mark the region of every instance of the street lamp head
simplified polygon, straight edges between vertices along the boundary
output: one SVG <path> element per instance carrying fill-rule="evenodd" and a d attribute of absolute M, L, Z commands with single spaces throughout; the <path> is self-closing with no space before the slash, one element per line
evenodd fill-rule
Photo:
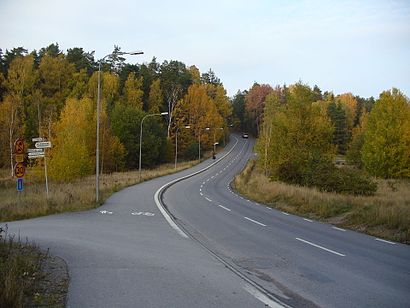
<path fill-rule="evenodd" d="M 168 115 L 168 112 L 161 112 L 160 115 Z"/>
<path fill-rule="evenodd" d="M 206 127 L 205 130 L 207 130 L 207 131 L 211 129 L 208 127 Z"/>
<path fill-rule="evenodd" d="M 133 55 L 141 55 L 145 53 L 142 51 L 132 51 L 134 52 L 129 52 L 126 54 Z"/>
<path fill-rule="evenodd" d="M 190 125 L 186 125 L 185 127 L 186 129 L 190 129 L 191 128 Z"/>

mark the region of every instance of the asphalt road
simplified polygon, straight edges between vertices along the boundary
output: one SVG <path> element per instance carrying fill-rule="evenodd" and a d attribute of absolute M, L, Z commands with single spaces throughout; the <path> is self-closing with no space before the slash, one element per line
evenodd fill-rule
<path fill-rule="evenodd" d="M 274 308 L 276 305 L 245 280 L 234 273 L 223 263 L 192 239 L 182 237 L 171 228 L 160 212 L 154 200 L 154 193 L 162 186 L 172 180 L 199 170 L 214 162 L 210 159 L 188 170 L 172 175 L 145 182 L 125 189 L 111 196 L 104 205 L 97 209 L 83 212 L 69 213 L 13 222 L 8 223 L 9 233 L 18 235 L 23 239 L 27 238 L 45 249 L 49 248 L 51 254 L 59 256 L 67 261 L 70 279 L 67 307 L 206 307 L 266 307 L 265 302 Z"/>
<path fill-rule="evenodd" d="M 410 248 L 404 245 L 379 241 L 372 237 L 346 230 L 336 229 L 331 226 L 273 210 L 246 200 L 234 193 L 229 185 L 234 175 L 241 170 L 252 153 L 253 141 L 235 136 L 223 154 L 218 154 L 219 161 L 208 160 L 191 169 L 130 187 L 113 195 L 102 207 L 90 211 L 57 215 L 9 223 L 10 231 L 33 240 L 42 247 L 65 259 L 69 267 L 70 281 L 68 307 L 259 307 L 287 305 L 298 307 L 320 306 L 327 307 L 410 307 Z M 173 219 L 169 218 L 161 205 L 157 205 L 154 196 L 166 184 L 205 168 L 209 169 L 174 184 L 166 189 L 162 197 L 165 206 Z"/>
<path fill-rule="evenodd" d="M 232 267 L 262 287 L 269 293 L 283 303 L 296 307 L 320 306 L 325 307 L 410 307 L 410 246 L 385 241 L 369 236 L 274 210 L 245 199 L 232 191 L 230 184 L 233 178 L 245 165 L 248 159 L 252 157 L 253 140 L 237 137 L 238 144 L 227 157 L 210 169 L 187 180 L 179 182 L 167 189 L 163 197 L 164 202 L 183 230 L 209 249 Z"/>

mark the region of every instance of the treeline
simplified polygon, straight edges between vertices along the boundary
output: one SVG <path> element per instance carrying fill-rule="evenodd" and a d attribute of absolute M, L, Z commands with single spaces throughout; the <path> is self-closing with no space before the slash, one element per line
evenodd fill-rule
<path fill-rule="evenodd" d="M 254 84 L 250 91 L 238 92 L 233 99 L 233 113 L 235 123 L 242 128 L 258 136 L 257 146 L 258 162 L 268 176 L 290 183 L 308 186 L 316 186 L 323 190 L 346 192 L 357 194 L 372 194 L 376 188 L 363 172 L 357 170 L 363 170 L 372 175 L 385 178 L 410 178 L 410 108 L 409 99 L 396 89 L 381 93 L 379 99 L 365 99 L 349 93 L 335 96 L 330 92 L 323 93 L 316 85 L 313 89 L 300 82 L 290 86 L 278 86 L 274 88 L 268 85 Z M 349 163 L 355 165 L 356 169 L 348 168 L 338 169 L 334 164 L 336 154 L 345 155 Z"/>
<path fill-rule="evenodd" d="M 222 140 L 223 134 L 227 134 L 228 121 L 231 115 L 231 105 L 221 81 L 211 70 L 203 74 L 194 66 L 188 66 L 178 61 L 165 61 L 159 65 L 154 57 L 150 63 L 136 64 L 126 63 L 119 47 L 115 46 L 113 52 L 101 62 L 101 121 L 100 130 L 101 172 L 109 172 L 137 168 L 139 159 L 139 144 L 140 124 L 143 117 L 149 114 L 168 112 L 167 116 L 151 116 L 144 120 L 142 161 L 144 168 L 173 160 L 175 135 L 178 130 L 178 158 L 193 159 L 198 157 L 198 143 L 200 139 L 202 151 L 211 149 L 214 141 Z M 95 173 L 96 125 L 96 111 L 98 76 L 98 62 L 94 58 L 94 52 L 87 52 L 80 48 L 70 48 L 65 54 L 56 43 L 49 46 L 29 53 L 26 49 L 20 47 L 0 53 L 0 167 L 13 166 L 12 151 L 14 140 L 18 137 L 23 137 L 29 147 L 32 147 L 31 138 L 39 136 L 50 140 L 54 146 L 50 151 L 50 172 L 53 177 L 59 179 L 70 179 Z"/>

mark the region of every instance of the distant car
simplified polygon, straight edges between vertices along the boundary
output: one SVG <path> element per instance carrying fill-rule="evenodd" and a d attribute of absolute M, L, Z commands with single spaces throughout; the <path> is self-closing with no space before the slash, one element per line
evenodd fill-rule
<path fill-rule="evenodd" d="M 247 133 L 243 133 L 242 136 L 242 138 L 248 138 L 248 134 Z"/>

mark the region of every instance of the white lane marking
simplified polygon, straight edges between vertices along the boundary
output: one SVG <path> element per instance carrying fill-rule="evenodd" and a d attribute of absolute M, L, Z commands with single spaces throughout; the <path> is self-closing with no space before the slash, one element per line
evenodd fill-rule
<path fill-rule="evenodd" d="M 217 204 L 218 206 L 224 209 L 225 209 L 225 210 L 230 212 L 232 210 L 221 205 Z"/>
<path fill-rule="evenodd" d="M 154 213 L 146 212 L 132 212 L 131 215 L 138 216 L 142 215 L 145 216 L 151 217 L 155 215 Z"/>
<path fill-rule="evenodd" d="M 309 222 L 314 222 L 312 220 L 305 218 L 302 219 Z"/>
<path fill-rule="evenodd" d="M 202 185 L 205 185 L 206 184 L 205 180 L 203 183 L 202 181 Z"/>
<path fill-rule="evenodd" d="M 203 196 L 203 194 L 204 193 L 200 192 L 200 195 Z"/>
<path fill-rule="evenodd" d="M 200 188 L 200 192 L 202 192 L 202 188 Z"/>
<path fill-rule="evenodd" d="M 215 178 L 213 177 L 215 176 L 211 176 L 211 179 Z"/>
<path fill-rule="evenodd" d="M 207 197 L 205 197 L 206 200 L 210 202 L 212 202 L 212 200 Z"/>
<path fill-rule="evenodd" d="M 211 179 L 209 178 L 205 181 L 207 182 Z"/>
<path fill-rule="evenodd" d="M 333 226 L 332 228 L 339 231 L 345 232 L 347 230 L 337 227 Z"/>
<path fill-rule="evenodd" d="M 291 214 L 284 212 L 280 212 L 283 214 L 289 216 Z"/>
<path fill-rule="evenodd" d="M 396 245 L 396 243 L 386 240 L 381 239 L 379 238 L 375 238 L 375 240 L 386 243 L 393 245 Z"/>
<path fill-rule="evenodd" d="M 112 211 L 102 210 L 99 212 L 102 214 L 109 214 L 110 215 L 114 213 Z"/>
<path fill-rule="evenodd" d="M 299 238 L 296 238 L 296 240 L 300 241 L 315 247 L 337 255 L 340 256 L 345 257 L 345 255 L 340 253 L 324 247 L 313 243 Z"/>
<path fill-rule="evenodd" d="M 272 300 L 264 294 L 258 290 L 254 287 L 250 285 L 244 285 L 243 287 L 244 289 L 258 300 L 262 302 L 265 306 L 273 308 L 279 308 L 286 307 Z"/>
<path fill-rule="evenodd" d="M 262 226 L 265 227 L 266 227 L 266 225 L 262 223 L 259 222 L 247 217 L 243 217 L 246 219 L 252 222 Z"/>

